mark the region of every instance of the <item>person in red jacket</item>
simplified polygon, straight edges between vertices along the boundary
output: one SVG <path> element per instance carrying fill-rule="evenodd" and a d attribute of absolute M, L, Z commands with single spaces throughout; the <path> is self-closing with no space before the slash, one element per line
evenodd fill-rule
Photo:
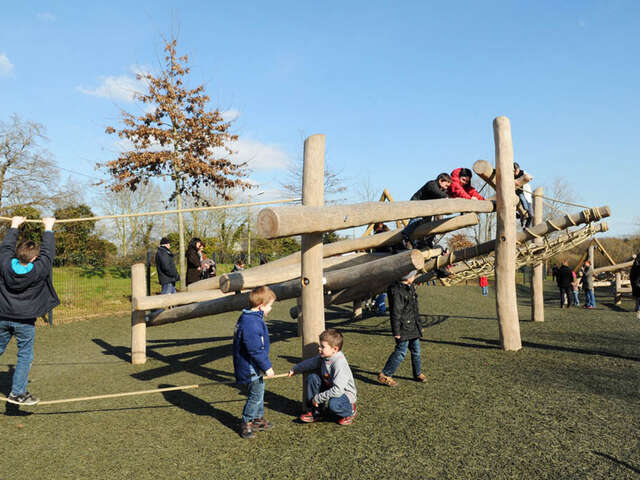
<path fill-rule="evenodd" d="M 466 168 L 457 168 L 451 172 L 451 183 L 448 189 L 448 194 L 450 198 L 457 198 L 470 199 L 475 198 L 481 200 L 485 199 L 471 185 L 471 181 L 472 173 L 470 169 Z"/>
<path fill-rule="evenodd" d="M 483 296 L 488 296 L 488 279 L 486 276 L 482 276 L 479 278 L 479 282 Z"/>

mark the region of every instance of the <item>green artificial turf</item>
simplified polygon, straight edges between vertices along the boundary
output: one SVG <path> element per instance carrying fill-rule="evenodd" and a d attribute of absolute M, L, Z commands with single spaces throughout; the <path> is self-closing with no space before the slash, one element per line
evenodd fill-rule
<path fill-rule="evenodd" d="M 236 429 L 245 398 L 233 385 L 223 383 L 177 392 L 24 408 L 34 414 L 24 417 L 1 416 L 0 478 L 54 479 L 208 479 L 217 478 L 334 479 L 356 478 L 619 479 L 640 477 L 640 321 L 635 319 L 630 299 L 618 307 L 600 291 L 596 310 L 558 309 L 555 289 L 548 283 L 545 323 L 531 323 L 528 291 L 519 285 L 522 351 L 505 353 L 500 349 L 493 288 L 489 297 L 481 297 L 479 287 L 418 287 L 426 327 L 422 347 L 423 369 L 430 381 L 425 385 L 412 381 L 409 357 L 399 368 L 397 389 L 377 384 L 377 375 L 393 347 L 388 316 L 373 316 L 351 323 L 347 309 L 333 308 L 326 311 L 326 325 L 341 329 L 345 336 L 344 351 L 352 367 L 359 393 L 359 416 L 350 427 L 328 422 L 301 424 L 295 421 L 301 407 L 301 377 L 267 380 L 265 414 L 276 427 L 252 440 L 241 440 Z M 136 366 L 129 364 L 130 318 L 125 316 L 39 328 L 29 390 L 45 400 L 214 382 L 232 381 L 231 338 L 237 312 L 147 329 L 148 363 Z M 301 348 L 296 325 L 287 315 L 292 302 L 277 303 L 269 319 L 272 341 L 271 357 L 276 373 L 284 373 L 299 359 Z M 6 395 L 15 358 L 15 342 L 0 359 L 0 391 Z"/>

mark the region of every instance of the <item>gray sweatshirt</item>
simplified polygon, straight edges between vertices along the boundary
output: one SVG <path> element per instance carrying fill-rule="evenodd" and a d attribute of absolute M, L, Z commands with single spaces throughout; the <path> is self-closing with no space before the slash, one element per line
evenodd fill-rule
<path fill-rule="evenodd" d="M 310 371 L 320 371 L 320 375 L 324 384 L 329 386 L 329 388 L 317 394 L 313 399 L 319 404 L 340 396 L 346 394 L 352 404 L 357 402 L 357 392 L 354 379 L 346 358 L 341 350 L 327 358 L 323 358 L 318 355 L 314 357 L 304 360 L 293 367 L 294 372 L 298 373 L 302 373 Z"/>
<path fill-rule="evenodd" d="M 586 267 L 583 276 L 582 280 L 583 288 L 586 290 L 593 290 L 594 288 L 594 281 L 593 276 L 594 270 L 592 265 L 590 265 L 587 269 Z"/>

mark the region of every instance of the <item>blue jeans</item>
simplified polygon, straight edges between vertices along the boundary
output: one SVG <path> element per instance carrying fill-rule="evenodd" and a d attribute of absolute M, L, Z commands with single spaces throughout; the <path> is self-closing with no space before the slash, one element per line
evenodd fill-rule
<path fill-rule="evenodd" d="M 488 296 L 488 286 L 482 286 L 481 288 L 482 292 L 483 297 L 484 296 Z"/>
<path fill-rule="evenodd" d="M 263 377 L 256 377 L 253 381 L 247 384 L 242 385 L 242 389 L 248 396 L 245 406 L 242 413 L 242 422 L 247 423 L 255 419 L 262 418 L 264 415 L 264 393 L 265 389 Z"/>
<path fill-rule="evenodd" d="M 525 193 L 520 193 L 518 196 L 523 207 L 527 212 L 528 213 L 528 217 L 526 221 L 526 225 L 528 228 L 531 224 L 533 220 L 534 214 L 533 209 L 531 203 L 527 200 L 525 195 L 523 194 Z"/>
<path fill-rule="evenodd" d="M 342 418 L 350 416 L 353 414 L 353 407 L 349 399 L 346 394 L 343 394 L 339 397 L 330 398 L 328 402 L 328 409 L 337 416 Z M 310 401 L 319 393 L 328 389 L 329 387 L 325 386 L 319 374 L 317 373 L 310 373 L 307 378 L 307 399 Z"/>
<path fill-rule="evenodd" d="M 376 309 L 379 314 L 387 312 L 386 311 L 386 302 L 387 294 L 385 293 L 381 293 L 376 297 L 375 301 L 375 305 Z"/>
<path fill-rule="evenodd" d="M 586 299 L 585 300 L 585 306 L 589 307 L 595 307 L 595 301 L 594 290 L 592 289 L 588 289 L 590 290 L 585 290 Z"/>
<path fill-rule="evenodd" d="M 574 302 L 575 306 L 579 306 L 579 291 L 577 290 L 573 290 L 573 294 Z M 585 305 L 587 304 L 586 302 L 588 302 L 588 295 L 587 293 L 587 298 L 585 301 Z"/>
<path fill-rule="evenodd" d="M 635 298 L 635 302 L 636 306 L 635 307 L 635 311 L 638 312 L 640 311 L 640 296 L 636 297 Z"/>
<path fill-rule="evenodd" d="M 11 394 L 16 396 L 25 393 L 27 390 L 28 377 L 33 359 L 34 353 L 35 326 L 31 324 L 27 324 L 4 320 L 0 320 L 0 356 L 4 352 L 12 336 L 15 336 L 18 348 L 17 358 L 17 362 L 13 376 Z"/>
<path fill-rule="evenodd" d="M 421 361 L 420 338 L 415 339 L 407 340 L 401 340 L 395 339 L 396 343 L 395 349 L 388 359 L 382 371 L 383 374 L 387 376 L 392 376 L 403 361 L 406 355 L 408 348 L 411 352 L 412 367 L 414 378 L 421 374 Z"/>

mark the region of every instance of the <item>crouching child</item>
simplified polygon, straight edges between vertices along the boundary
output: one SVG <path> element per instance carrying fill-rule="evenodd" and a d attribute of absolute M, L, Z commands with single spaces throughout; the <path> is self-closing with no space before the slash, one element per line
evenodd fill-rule
<path fill-rule="evenodd" d="M 253 438 L 256 431 L 264 431 L 272 428 L 272 424 L 264 419 L 264 386 L 263 373 L 268 377 L 275 376 L 269 357 L 270 342 L 268 329 L 264 319 L 269 314 L 276 299 L 276 295 L 270 288 L 263 286 L 252 290 L 250 294 L 250 301 L 251 309 L 243 311 L 236 325 L 233 340 L 233 356 L 234 370 L 237 383 L 248 397 L 242 413 L 242 422 L 240 428 L 240 437 L 245 438 Z"/>
<path fill-rule="evenodd" d="M 319 355 L 302 361 L 294 366 L 289 372 L 289 376 L 299 373 L 310 372 L 307 378 L 306 397 L 311 406 L 310 410 L 300 415 L 299 420 L 305 423 L 312 423 L 329 413 L 338 417 L 338 424 L 343 425 L 348 425 L 352 423 L 357 414 L 357 391 L 352 373 L 346 358 L 342 351 L 343 337 L 341 333 L 334 329 L 329 329 L 322 332 L 319 337 Z"/>

